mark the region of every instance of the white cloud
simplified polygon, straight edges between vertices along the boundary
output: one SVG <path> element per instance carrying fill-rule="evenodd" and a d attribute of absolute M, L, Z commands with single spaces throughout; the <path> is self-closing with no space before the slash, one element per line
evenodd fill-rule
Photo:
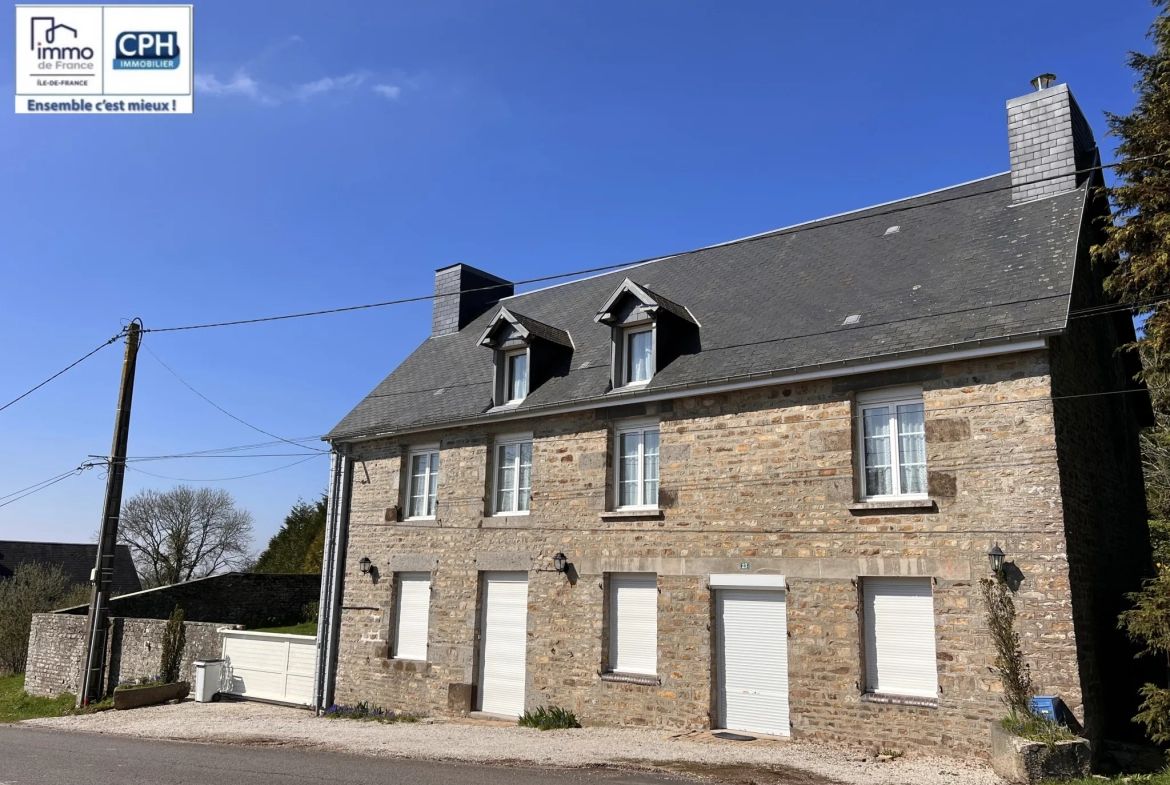
<path fill-rule="evenodd" d="M 325 93 L 357 88 L 365 81 L 366 75 L 359 72 L 355 72 L 339 77 L 324 77 L 317 80 L 299 85 L 293 89 L 292 95 L 299 100 L 304 101 Z"/>
<path fill-rule="evenodd" d="M 229 81 L 221 81 L 213 74 L 196 74 L 194 80 L 196 89 L 202 92 L 214 95 L 242 95 L 259 99 L 260 91 L 258 83 L 242 71 L 237 71 Z"/>
<path fill-rule="evenodd" d="M 399 98 L 401 94 L 401 88 L 397 86 L 388 84 L 378 84 L 371 87 L 373 91 L 391 100 L 395 100 Z"/>

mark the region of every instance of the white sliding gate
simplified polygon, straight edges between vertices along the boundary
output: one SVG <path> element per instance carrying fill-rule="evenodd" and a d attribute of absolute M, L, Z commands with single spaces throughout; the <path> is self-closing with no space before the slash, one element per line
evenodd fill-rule
<path fill-rule="evenodd" d="M 242 697 L 300 705 L 312 704 L 316 645 L 316 638 L 311 636 L 230 630 L 221 630 L 225 665 L 224 692 Z"/>

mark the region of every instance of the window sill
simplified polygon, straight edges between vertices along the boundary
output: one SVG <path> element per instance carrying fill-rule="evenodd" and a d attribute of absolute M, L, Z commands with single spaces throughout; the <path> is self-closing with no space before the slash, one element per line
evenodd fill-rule
<path fill-rule="evenodd" d="M 869 512 L 878 511 L 887 511 L 910 510 L 914 511 L 931 510 L 938 510 L 937 500 L 927 496 L 926 498 L 895 498 L 876 500 L 869 500 L 854 502 L 847 506 L 851 513 L 864 515 Z"/>
<path fill-rule="evenodd" d="M 436 516 L 411 516 L 409 517 L 405 517 L 402 522 L 415 522 L 432 521 L 436 520 Z"/>
<path fill-rule="evenodd" d="M 910 706 L 915 707 L 937 709 L 939 704 L 938 698 L 932 698 L 883 694 L 869 692 L 861 694 L 861 701 L 867 703 Z"/>
<path fill-rule="evenodd" d="M 524 510 L 522 511 L 509 511 L 495 512 L 489 517 L 498 518 L 505 518 L 527 516 L 530 514 L 530 510 Z"/>
<path fill-rule="evenodd" d="M 656 687 L 661 685 L 661 679 L 656 675 L 624 673 L 610 671 L 599 674 L 602 681 L 618 683 L 625 683 L 646 686 L 652 686 Z"/>
<path fill-rule="evenodd" d="M 645 508 L 635 508 L 621 509 L 602 512 L 599 517 L 603 520 L 624 520 L 635 519 L 662 520 L 664 516 L 663 509 L 656 507 L 649 507 Z"/>

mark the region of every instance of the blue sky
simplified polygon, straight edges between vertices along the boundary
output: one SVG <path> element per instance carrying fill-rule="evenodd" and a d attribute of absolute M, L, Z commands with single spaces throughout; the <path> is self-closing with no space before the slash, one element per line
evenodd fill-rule
<path fill-rule="evenodd" d="M 705 2 L 686 0 L 335 3 L 202 0 L 195 5 L 196 112 L 183 116 L 0 116 L 0 404 L 107 340 L 131 316 L 156 327 L 321 309 L 430 293 L 435 268 L 462 261 L 514 280 L 614 263 L 705 245 L 1005 171 L 1008 163 L 1004 102 L 1029 90 L 1028 79 L 1049 69 L 1068 82 L 1100 137 L 1104 110 L 1126 113 L 1134 101 L 1126 50 L 1143 47 L 1154 11 L 1145 0 L 1081 1 L 859 3 Z M 323 434 L 429 333 L 431 305 L 424 303 L 262 325 L 150 335 L 146 344 L 191 385 L 242 419 L 287 438 Z M 122 348 L 110 347 L 0 415 L 0 496 L 62 472 L 109 448 Z M 205 404 L 144 351 L 141 356 L 129 453 L 153 456 L 269 441 Z M 104 482 L 93 470 L 0 509 L 0 538 L 88 541 L 98 526 Z M 328 460 L 317 457 L 297 466 L 246 479 L 201 483 L 228 489 L 256 518 L 257 548 L 276 530 L 293 501 L 325 490 Z M 300 457 L 161 460 L 140 467 L 169 478 L 233 478 L 288 465 Z M 126 492 L 176 483 L 130 471 Z M 0 58 L 6 82 L 12 85 L 11 58 Z M 13 41 L 11 14 L 0 34 Z"/>

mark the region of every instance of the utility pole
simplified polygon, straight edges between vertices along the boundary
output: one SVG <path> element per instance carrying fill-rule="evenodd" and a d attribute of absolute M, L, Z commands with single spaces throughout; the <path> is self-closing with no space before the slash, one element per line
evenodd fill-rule
<path fill-rule="evenodd" d="M 141 325 L 139 320 L 133 320 L 126 330 L 126 349 L 111 451 L 107 464 L 108 474 L 103 515 L 100 527 L 95 568 L 92 577 L 93 584 L 88 621 L 88 649 L 79 705 L 84 706 L 101 698 L 107 639 L 108 614 L 123 487 L 137 355 L 140 343 Z"/>

